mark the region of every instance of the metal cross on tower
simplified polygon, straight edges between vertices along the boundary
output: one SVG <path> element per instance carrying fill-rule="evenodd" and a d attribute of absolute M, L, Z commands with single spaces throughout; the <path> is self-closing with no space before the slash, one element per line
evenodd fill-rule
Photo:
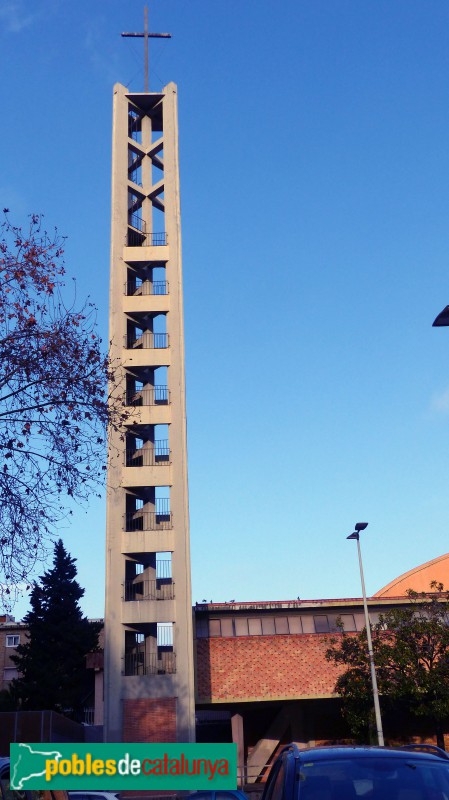
<path fill-rule="evenodd" d="M 171 34 L 167 33 L 152 33 L 148 31 L 148 7 L 144 6 L 144 32 L 125 32 L 120 35 L 123 37 L 131 37 L 144 38 L 144 51 L 145 65 L 144 69 L 145 75 L 145 86 L 144 91 L 149 92 L 149 66 L 148 43 L 148 38 L 171 38 Z"/>

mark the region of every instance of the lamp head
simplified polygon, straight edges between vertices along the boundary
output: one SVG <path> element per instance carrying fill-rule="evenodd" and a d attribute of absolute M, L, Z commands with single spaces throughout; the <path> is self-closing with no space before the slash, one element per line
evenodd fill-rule
<path fill-rule="evenodd" d="M 446 306 L 437 316 L 434 321 L 432 325 L 434 327 L 449 326 L 449 306 Z"/>
<path fill-rule="evenodd" d="M 359 540 L 359 533 L 367 528 L 368 524 L 367 522 L 359 522 L 355 524 L 355 531 L 348 536 L 347 535 L 347 539 L 352 539 Z"/>

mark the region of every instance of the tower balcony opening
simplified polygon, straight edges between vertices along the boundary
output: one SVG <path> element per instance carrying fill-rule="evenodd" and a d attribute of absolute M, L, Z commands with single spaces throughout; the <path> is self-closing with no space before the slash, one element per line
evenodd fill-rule
<path fill-rule="evenodd" d="M 126 511 L 155 511 L 162 516 L 170 514 L 170 486 L 145 486 L 134 488 L 126 493 Z"/>
<path fill-rule="evenodd" d="M 145 675 L 176 674 L 176 655 L 173 651 L 169 651 L 158 653 L 147 653 L 141 647 L 134 652 L 130 652 L 125 654 L 125 670 L 124 674 L 127 676 L 138 675 Z"/>
<path fill-rule="evenodd" d="M 147 231 L 145 220 L 141 217 L 140 213 L 133 210 L 134 206 L 132 206 L 128 214 L 128 229 L 126 242 L 128 247 L 147 247 L 166 246 L 168 243 L 167 234 L 163 231 Z"/>
<path fill-rule="evenodd" d="M 124 345 L 126 349 L 166 349 L 169 345 L 169 337 L 167 331 L 167 313 L 154 313 L 142 312 L 137 313 L 128 313 L 127 324 L 127 331 L 125 337 Z"/>
<path fill-rule="evenodd" d="M 128 406 L 144 406 L 167 405 L 170 403 L 168 387 L 165 385 L 155 385 L 155 386 L 143 388 L 131 389 L 126 392 L 125 403 Z"/>
<path fill-rule="evenodd" d="M 163 295 L 168 294 L 168 281 L 149 281 L 137 275 L 125 283 L 125 294 L 129 297 L 135 297 L 153 295 Z"/>
<path fill-rule="evenodd" d="M 173 528 L 173 514 L 169 511 L 165 513 L 160 513 L 156 511 L 149 511 L 137 510 L 134 512 L 126 512 L 125 517 L 125 529 L 127 532 L 142 531 L 152 531 L 169 530 Z"/>
<path fill-rule="evenodd" d="M 130 467 L 139 467 L 163 465 L 167 465 L 171 463 L 171 454 L 168 443 L 168 439 L 155 440 L 153 443 L 144 442 L 140 447 L 137 442 L 134 448 L 125 450 L 125 466 Z"/>
<path fill-rule="evenodd" d="M 124 673 L 127 676 L 136 675 L 143 675 L 172 674 L 176 673 L 176 656 L 173 645 L 174 623 L 150 623 L 141 627 L 140 631 L 125 631 L 125 640 Z"/>
<path fill-rule="evenodd" d="M 171 600 L 175 598 L 174 587 L 174 582 L 170 581 L 169 583 L 163 582 L 157 579 L 139 579 L 137 578 L 132 581 L 125 581 L 124 586 L 124 601 L 130 601 L 153 600 Z"/>
<path fill-rule="evenodd" d="M 165 268 L 161 267 L 157 269 L 153 267 L 152 269 L 138 271 L 129 269 L 128 272 L 127 280 L 124 286 L 124 292 L 126 296 L 160 296 L 169 294 L 169 286 L 165 276 Z"/>
<path fill-rule="evenodd" d="M 126 508 L 124 521 L 125 531 L 152 531 L 169 530 L 173 528 L 173 517 L 170 507 L 170 496 L 160 496 L 169 492 L 169 487 L 158 487 L 143 487 L 139 492 L 126 494 Z"/>
<path fill-rule="evenodd" d="M 127 241 L 127 247 L 145 247 L 166 246 L 168 243 L 167 233 L 163 232 L 151 232 L 145 233 L 142 231 L 135 230 L 129 226 L 128 230 Z"/>
<path fill-rule="evenodd" d="M 149 246 L 165 246 L 167 243 L 167 237 L 165 231 L 165 222 L 163 212 L 155 208 L 154 204 L 157 202 L 158 198 L 154 198 L 152 202 L 152 222 L 148 227 L 146 219 L 143 216 L 143 211 L 142 206 L 145 195 L 137 189 L 128 187 L 128 231 L 127 242 L 128 246 L 136 247 Z M 152 230 L 147 230 L 149 226 Z"/>
<path fill-rule="evenodd" d="M 166 424 L 155 424 L 151 425 L 139 425 L 130 427 L 127 432 L 125 438 L 125 466 L 129 467 L 154 466 L 161 464 L 169 465 L 171 453 L 169 446 L 169 426 Z"/>
<path fill-rule="evenodd" d="M 162 367 L 148 367 L 136 368 L 126 373 L 126 381 L 125 404 L 128 406 L 145 406 L 168 405 L 170 402 L 170 394 L 168 388 L 168 367 L 160 366 Z"/>
<path fill-rule="evenodd" d="M 126 349 L 134 349 L 138 348 L 145 349 L 165 349 L 169 347 L 169 335 L 166 333 L 156 333 L 147 330 L 143 331 L 138 331 L 124 335 L 124 345 Z"/>
<path fill-rule="evenodd" d="M 127 556 L 125 567 L 125 577 L 123 599 L 127 601 L 152 600 L 174 600 L 174 584 L 172 576 L 172 553 L 151 552 L 132 555 Z"/>
<path fill-rule="evenodd" d="M 127 270 L 127 279 L 124 288 L 125 295 L 130 296 L 165 295 L 169 294 L 169 288 L 167 278 L 166 262 L 151 261 L 147 263 L 135 262 L 129 262 Z"/>

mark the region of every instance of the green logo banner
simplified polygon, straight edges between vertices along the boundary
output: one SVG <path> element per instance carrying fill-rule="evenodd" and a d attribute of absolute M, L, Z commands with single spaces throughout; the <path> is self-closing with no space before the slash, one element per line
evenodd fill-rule
<path fill-rule="evenodd" d="M 138 790 L 227 790 L 236 788 L 237 764 L 237 744 L 176 744 L 110 743 L 96 744 L 20 743 L 10 745 L 10 777 L 12 789 L 21 790 L 31 789 L 98 790 L 118 791 L 123 789 Z"/>

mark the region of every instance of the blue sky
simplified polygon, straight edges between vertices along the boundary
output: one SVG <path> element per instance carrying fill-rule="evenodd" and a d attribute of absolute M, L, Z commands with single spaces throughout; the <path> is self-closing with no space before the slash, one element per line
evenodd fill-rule
<path fill-rule="evenodd" d="M 402 572 L 449 551 L 449 330 L 431 328 L 433 318 L 449 301 L 449 6 L 445 0 L 154 0 L 150 4 L 150 29 L 173 33 L 172 41 L 153 41 L 150 52 L 151 88 L 156 91 L 173 79 L 179 86 L 180 140 L 193 600 L 248 600 L 360 596 L 360 586 L 355 546 L 345 538 L 357 520 L 370 521 L 362 543 L 368 593 L 372 593 Z M 143 42 L 120 39 L 120 32 L 143 29 L 143 1 L 121 0 L 3 0 L 0 9 L 0 55 L 2 98 L 0 197 L 18 222 L 36 210 L 68 237 L 66 259 L 69 273 L 77 277 L 78 297 L 90 294 L 99 307 L 99 324 L 107 341 L 112 86 L 115 81 L 143 90 Z M 78 559 L 79 581 L 86 587 L 85 610 L 91 617 L 103 615 L 104 502 L 93 501 L 62 533 L 69 551 Z"/>

